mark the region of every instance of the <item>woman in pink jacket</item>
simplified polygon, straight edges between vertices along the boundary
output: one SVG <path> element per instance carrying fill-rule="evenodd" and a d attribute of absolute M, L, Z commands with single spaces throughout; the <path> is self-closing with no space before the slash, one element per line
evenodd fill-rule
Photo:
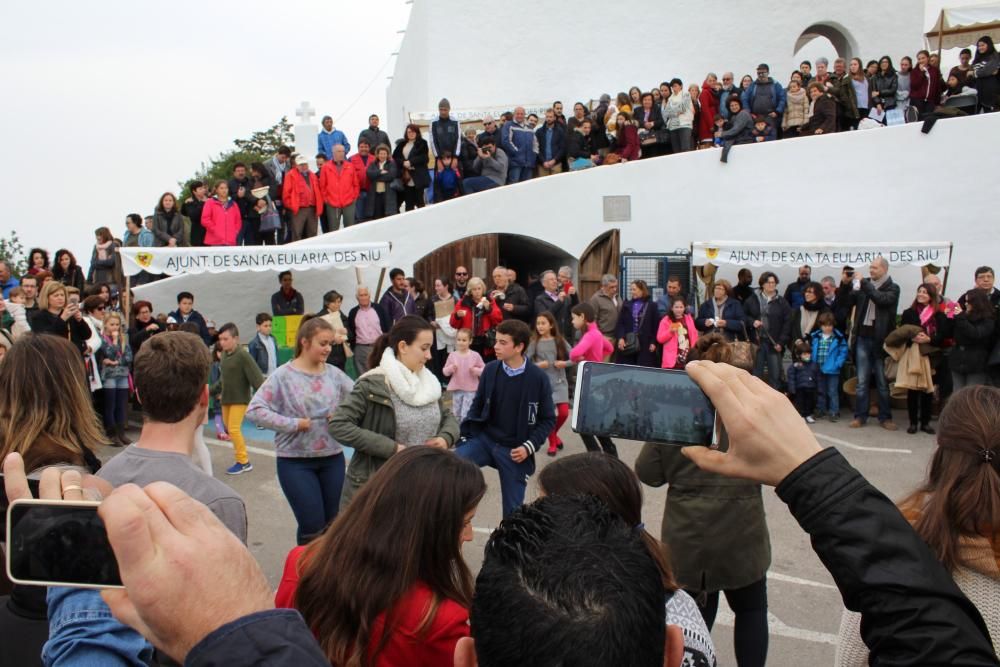
<path fill-rule="evenodd" d="M 690 350 L 694 348 L 698 338 L 697 330 L 692 317 L 687 312 L 687 305 L 684 297 L 676 297 L 671 300 L 670 311 L 660 322 L 657 334 L 657 341 L 663 346 L 661 367 L 667 369 L 683 369 L 687 362 Z"/>
<path fill-rule="evenodd" d="M 201 223 L 205 230 L 205 246 L 229 246 L 236 245 L 238 236 L 242 226 L 242 216 L 238 205 L 229 196 L 228 182 L 221 180 L 215 184 L 214 196 L 206 201 L 202 213 Z"/>
<path fill-rule="evenodd" d="M 586 361 L 593 362 L 600 362 L 613 351 L 613 346 L 601 333 L 596 324 L 596 311 L 590 303 L 582 303 L 573 307 L 571 311 L 573 328 L 584 332 L 582 338 L 572 349 L 570 353 L 570 359 L 574 362 Z M 617 458 L 617 449 L 613 440 L 608 437 L 580 433 L 580 437 L 588 451 L 602 451 Z"/>

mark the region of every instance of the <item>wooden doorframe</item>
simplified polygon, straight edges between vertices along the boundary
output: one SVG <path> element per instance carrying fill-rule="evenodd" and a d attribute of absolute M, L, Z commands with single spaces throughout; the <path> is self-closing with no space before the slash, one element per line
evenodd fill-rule
<path fill-rule="evenodd" d="M 589 300 L 599 289 L 602 276 L 606 274 L 617 276 L 620 271 L 620 230 L 616 228 L 603 233 L 591 242 L 580 256 L 577 282 L 581 301 Z"/>

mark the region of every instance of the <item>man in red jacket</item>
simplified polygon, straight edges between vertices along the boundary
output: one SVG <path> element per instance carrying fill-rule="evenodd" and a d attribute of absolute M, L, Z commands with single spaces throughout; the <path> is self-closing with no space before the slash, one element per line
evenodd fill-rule
<path fill-rule="evenodd" d="M 317 217 L 322 214 L 323 200 L 320 191 L 319 180 L 310 172 L 307 157 L 301 154 L 296 157 L 296 169 L 290 170 L 284 178 L 282 200 L 285 207 L 292 215 L 292 242 L 317 235 Z"/>
<path fill-rule="evenodd" d="M 367 197 L 369 186 L 369 182 L 367 176 L 367 165 L 375 159 L 370 150 L 375 147 L 370 146 L 367 138 L 361 137 L 358 143 L 358 153 L 354 154 L 349 160 L 350 164 L 354 167 L 357 175 L 360 191 L 355 206 L 355 222 L 362 222 L 365 218 L 365 213 L 367 205 Z"/>
<path fill-rule="evenodd" d="M 322 220 L 323 233 L 339 230 L 342 219 L 345 228 L 355 224 L 355 205 L 360 189 L 358 174 L 353 165 L 345 160 L 345 148 L 338 144 L 333 147 L 333 160 L 324 164 L 320 174 L 320 189 L 326 210 Z"/>

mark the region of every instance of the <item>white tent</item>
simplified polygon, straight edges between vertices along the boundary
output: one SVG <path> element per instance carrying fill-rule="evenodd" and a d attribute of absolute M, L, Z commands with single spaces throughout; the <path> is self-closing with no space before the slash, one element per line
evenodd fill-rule
<path fill-rule="evenodd" d="M 925 35 L 929 48 L 937 50 L 970 47 L 983 35 L 989 35 L 995 42 L 1000 41 L 1000 4 L 942 9 L 933 27 Z"/>

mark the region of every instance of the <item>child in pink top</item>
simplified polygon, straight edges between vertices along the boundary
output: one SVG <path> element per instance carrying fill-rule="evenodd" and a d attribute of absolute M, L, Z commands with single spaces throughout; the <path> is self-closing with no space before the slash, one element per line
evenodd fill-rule
<path fill-rule="evenodd" d="M 574 328 L 584 332 L 582 338 L 571 350 L 571 360 L 575 362 L 583 361 L 600 362 L 613 351 L 613 347 L 599 330 L 595 321 L 596 315 L 593 307 L 588 303 L 583 303 L 573 307 L 572 312 L 572 323 Z"/>
<path fill-rule="evenodd" d="M 443 368 L 443 374 L 451 378 L 447 389 L 452 392 L 452 410 L 459 422 L 464 420 L 472 404 L 478 385 L 479 378 L 485 365 L 483 360 L 479 353 L 470 349 L 472 338 L 472 332 L 468 329 L 460 329 L 456 336 L 456 350 L 450 353 Z"/>

